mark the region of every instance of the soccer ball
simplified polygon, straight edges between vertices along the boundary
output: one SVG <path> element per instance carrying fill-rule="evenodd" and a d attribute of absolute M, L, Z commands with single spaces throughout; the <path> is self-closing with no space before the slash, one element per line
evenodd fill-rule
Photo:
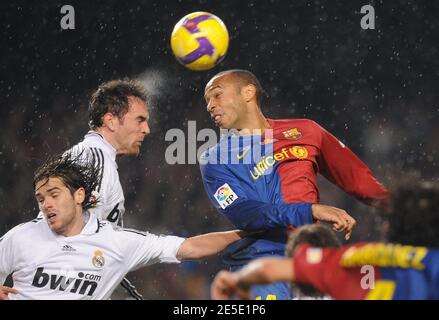
<path fill-rule="evenodd" d="M 177 60 L 187 68 L 198 71 L 207 70 L 212 68 L 221 62 L 224 58 L 228 49 L 229 37 L 227 29 L 224 23 L 216 16 L 207 12 L 194 12 L 183 17 L 174 27 L 171 37 L 171 48 Z"/>

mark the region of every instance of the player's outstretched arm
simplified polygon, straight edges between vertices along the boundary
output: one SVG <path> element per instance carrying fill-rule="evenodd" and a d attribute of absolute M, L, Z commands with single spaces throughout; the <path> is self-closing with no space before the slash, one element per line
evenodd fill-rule
<path fill-rule="evenodd" d="M 9 300 L 9 296 L 8 298 L 9 293 L 17 293 L 17 290 L 14 288 L 12 288 L 4 286 L 0 286 L 0 300 Z"/>
<path fill-rule="evenodd" d="M 239 230 L 232 230 L 234 231 L 218 232 L 210 233 L 192 237 L 186 239 L 181 245 L 177 253 L 177 260 L 195 260 L 205 258 L 209 256 L 214 255 L 218 253 L 224 249 L 230 244 L 240 239 L 244 236 L 244 232 Z"/>
<path fill-rule="evenodd" d="M 230 299 L 235 296 L 241 299 L 251 299 L 250 288 L 252 285 L 261 284 L 265 284 L 282 281 L 289 282 L 294 281 L 294 273 L 292 260 L 289 258 L 261 258 L 252 262 L 238 272 L 234 272 L 222 271 L 218 273 L 213 282 L 211 288 L 211 298 L 215 300 L 223 300 Z"/>

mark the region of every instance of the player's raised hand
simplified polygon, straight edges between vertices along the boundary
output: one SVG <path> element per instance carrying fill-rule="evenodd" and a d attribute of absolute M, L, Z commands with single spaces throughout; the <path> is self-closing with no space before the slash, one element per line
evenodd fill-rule
<path fill-rule="evenodd" d="M 0 300 L 9 300 L 9 296 L 8 298 L 9 293 L 17 293 L 17 290 L 14 288 L 12 288 L 4 286 L 0 286 Z"/>
<path fill-rule="evenodd" d="M 314 219 L 318 220 L 332 223 L 333 229 L 338 232 L 345 232 L 345 239 L 348 240 L 351 236 L 353 229 L 356 224 L 356 220 L 349 215 L 346 211 L 335 207 L 325 205 L 317 204 L 312 204 L 312 214 Z"/>

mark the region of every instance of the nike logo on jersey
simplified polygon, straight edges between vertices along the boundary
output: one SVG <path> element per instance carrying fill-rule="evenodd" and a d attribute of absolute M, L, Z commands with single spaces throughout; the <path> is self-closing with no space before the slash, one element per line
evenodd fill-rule
<path fill-rule="evenodd" d="M 248 146 L 248 148 L 247 146 L 241 154 L 238 153 L 237 158 L 239 160 L 243 158 L 248 152 L 249 150 L 250 152 L 251 147 Z"/>

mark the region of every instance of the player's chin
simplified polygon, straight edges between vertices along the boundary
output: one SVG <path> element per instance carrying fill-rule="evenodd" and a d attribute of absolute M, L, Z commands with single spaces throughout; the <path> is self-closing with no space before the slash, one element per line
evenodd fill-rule
<path fill-rule="evenodd" d="M 217 127 L 220 127 L 218 128 L 226 130 L 231 129 L 231 127 L 229 123 L 225 120 L 221 120 L 215 123 Z"/>
<path fill-rule="evenodd" d="M 49 227 L 52 231 L 56 233 L 60 233 L 62 230 L 62 225 L 59 221 L 55 221 L 53 222 L 48 222 Z"/>
<path fill-rule="evenodd" d="M 140 154 L 140 146 L 142 145 L 136 142 L 136 144 L 132 145 L 132 148 L 130 149 L 128 154 L 134 156 L 136 156 Z"/>

